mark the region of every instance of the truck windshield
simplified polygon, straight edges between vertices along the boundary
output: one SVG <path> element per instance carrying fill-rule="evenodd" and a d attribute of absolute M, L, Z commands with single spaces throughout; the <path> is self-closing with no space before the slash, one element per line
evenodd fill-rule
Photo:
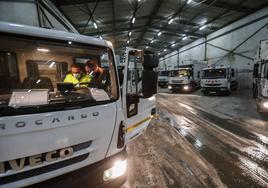
<path fill-rule="evenodd" d="M 181 69 L 179 70 L 173 70 L 170 72 L 170 76 L 173 77 L 187 77 L 191 74 L 190 73 L 189 69 Z"/>
<path fill-rule="evenodd" d="M 203 79 L 207 79 L 220 78 L 226 78 L 226 69 L 207 69 L 209 70 L 204 70 L 202 76 Z"/>
<path fill-rule="evenodd" d="M 167 71 L 159 71 L 158 75 L 161 76 L 168 76 L 169 72 Z"/>
<path fill-rule="evenodd" d="M 118 94 L 117 83 L 112 52 L 108 47 L 99 47 L 72 42 L 64 41 L 54 41 L 37 38 L 8 36 L 0 35 L 0 116 L 16 114 L 35 113 L 39 112 L 60 110 L 68 108 L 79 108 L 111 102 L 118 98 Z"/>

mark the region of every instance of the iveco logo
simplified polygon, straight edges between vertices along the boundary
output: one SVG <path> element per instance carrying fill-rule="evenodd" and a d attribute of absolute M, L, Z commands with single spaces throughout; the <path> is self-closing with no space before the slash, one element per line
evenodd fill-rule
<path fill-rule="evenodd" d="M 21 170 L 26 166 L 34 167 L 40 165 L 44 163 L 42 162 L 48 162 L 57 161 L 57 160 L 72 156 L 74 152 L 72 147 L 67 147 L 69 148 L 66 148 L 58 150 L 45 153 L 32 156 L 18 159 L 8 161 L 4 162 L 0 162 L 0 174 L 5 172 L 10 169 L 17 171 Z"/>

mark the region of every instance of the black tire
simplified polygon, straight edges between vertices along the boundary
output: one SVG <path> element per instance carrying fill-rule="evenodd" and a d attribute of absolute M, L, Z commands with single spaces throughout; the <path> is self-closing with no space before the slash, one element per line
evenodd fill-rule
<path fill-rule="evenodd" d="M 191 82 L 190 85 L 189 93 L 190 92 L 192 92 L 196 90 L 196 83 L 195 82 Z"/>
<path fill-rule="evenodd" d="M 253 97 L 255 100 L 258 96 L 258 91 L 255 85 L 253 85 Z"/>
<path fill-rule="evenodd" d="M 232 91 L 226 91 L 225 94 L 226 96 L 230 96 L 231 92 Z"/>
<path fill-rule="evenodd" d="M 256 106 L 257 104 L 257 111 L 258 113 L 262 113 L 259 102 L 257 102 Z"/>
<path fill-rule="evenodd" d="M 206 96 L 210 93 L 208 91 L 204 91 L 202 92 L 204 96 Z"/>

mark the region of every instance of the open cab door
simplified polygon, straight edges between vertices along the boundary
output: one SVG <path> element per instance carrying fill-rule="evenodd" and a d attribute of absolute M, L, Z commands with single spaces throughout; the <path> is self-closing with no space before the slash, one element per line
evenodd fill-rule
<path fill-rule="evenodd" d="M 123 107 L 125 118 L 125 139 L 126 143 L 127 143 L 140 135 L 148 126 L 150 121 L 156 112 L 155 99 L 155 95 L 153 95 L 157 93 L 157 73 L 153 69 L 158 66 L 158 57 L 151 53 L 147 53 L 141 50 L 126 47 L 126 57 L 124 73 L 123 95 Z"/>

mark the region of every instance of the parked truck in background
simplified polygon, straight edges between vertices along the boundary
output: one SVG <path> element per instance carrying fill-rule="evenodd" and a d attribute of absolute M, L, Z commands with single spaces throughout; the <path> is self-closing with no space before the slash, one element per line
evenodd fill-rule
<path fill-rule="evenodd" d="M 205 67 L 205 63 L 196 61 L 192 61 L 191 63 L 186 65 L 182 65 L 177 68 L 173 70 L 170 70 L 168 85 L 168 89 L 171 91 L 182 91 L 186 92 L 193 91 L 197 88 L 200 87 L 201 73 L 202 69 Z"/>
<path fill-rule="evenodd" d="M 211 92 L 216 92 L 217 94 L 221 93 L 229 95 L 232 91 L 237 90 L 238 85 L 237 78 L 237 69 L 231 68 L 227 66 L 219 65 L 221 66 L 212 66 L 205 68 L 202 70 L 201 87 L 201 92 L 205 95 L 209 94 Z"/>
<path fill-rule="evenodd" d="M 158 86 L 164 88 L 162 87 L 166 87 L 168 84 L 169 71 L 167 70 L 159 70 L 158 73 Z"/>
<path fill-rule="evenodd" d="M 256 99 L 257 109 L 260 112 L 268 112 L 268 40 L 263 40 L 261 41 L 257 51 L 257 55 L 255 60 L 253 74 L 253 85 L 252 89 L 253 93 L 253 97 Z"/>
<path fill-rule="evenodd" d="M 120 93 L 118 74 L 116 70 L 115 54 L 112 44 L 107 41 L 67 32 L 4 22 L 0 22 L 0 156 L 0 187 L 22 187 L 42 182 L 46 187 L 50 187 L 59 181 L 62 187 L 74 185 L 79 187 L 79 181 L 88 187 L 96 187 L 109 186 L 118 187 L 127 179 L 125 174 L 127 165 L 125 145 L 136 138 L 146 129 L 155 112 L 155 95 L 157 88 L 157 73 L 152 70 L 159 64 L 156 56 L 137 49 L 127 48 L 122 89 Z M 98 61 L 99 66 L 107 71 L 107 81 L 98 83 L 86 82 L 78 84 L 63 82 L 66 75 L 72 64 L 83 64 L 92 59 Z"/>

